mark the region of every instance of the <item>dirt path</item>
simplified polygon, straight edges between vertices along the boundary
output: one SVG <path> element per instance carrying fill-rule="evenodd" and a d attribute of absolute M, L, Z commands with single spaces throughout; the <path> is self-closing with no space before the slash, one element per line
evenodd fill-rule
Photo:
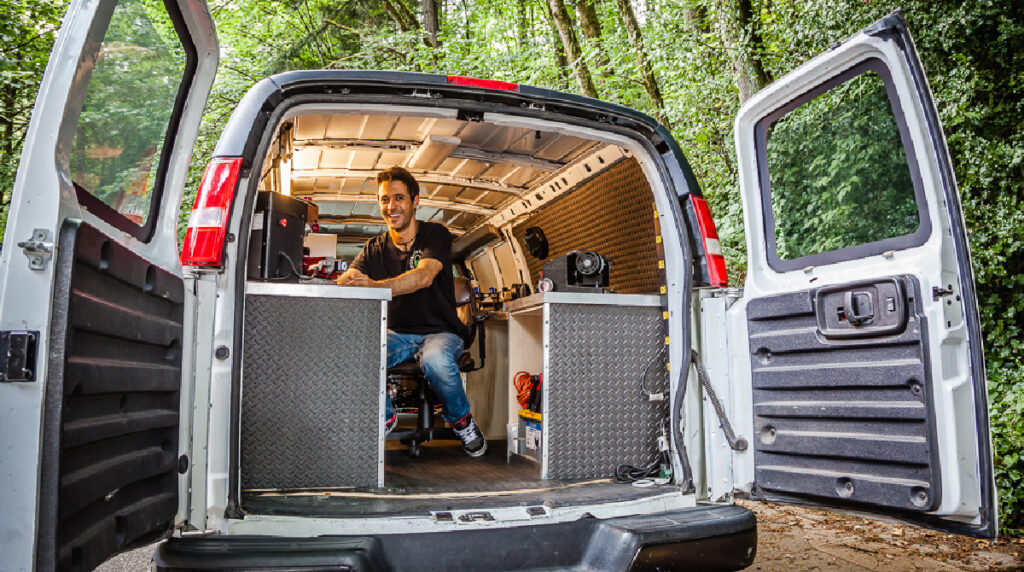
<path fill-rule="evenodd" d="M 739 503 L 757 513 L 759 537 L 756 561 L 748 570 L 770 571 L 775 570 L 916 571 L 1007 570 L 1024 570 L 1024 539 L 1005 539 L 994 542 L 922 529 L 898 523 L 885 522 L 785 505 L 742 501 Z"/>

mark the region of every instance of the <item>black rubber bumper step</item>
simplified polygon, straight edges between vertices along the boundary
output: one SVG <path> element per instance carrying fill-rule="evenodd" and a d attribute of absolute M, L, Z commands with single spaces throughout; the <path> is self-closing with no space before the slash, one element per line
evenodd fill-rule
<path fill-rule="evenodd" d="M 432 533 L 302 538 L 237 536 L 171 539 L 161 544 L 154 557 L 156 571 L 202 570 L 331 571 L 479 570 L 507 571 L 568 569 L 612 571 L 687 570 L 738 570 L 753 563 L 757 541 L 755 516 L 745 508 L 728 506 L 703 506 L 674 512 L 600 520 L 592 518 L 557 524 L 447 531 Z"/>

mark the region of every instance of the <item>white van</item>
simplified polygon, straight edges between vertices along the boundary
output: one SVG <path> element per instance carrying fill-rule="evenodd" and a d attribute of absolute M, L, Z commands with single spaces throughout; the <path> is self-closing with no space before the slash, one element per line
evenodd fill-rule
<path fill-rule="evenodd" d="M 739 569 L 753 562 L 756 521 L 733 497 L 812 504 L 883 515 L 948 531 L 992 538 L 997 527 L 984 368 L 974 285 L 958 192 L 928 85 L 901 14 L 888 16 L 765 89 L 742 108 L 735 127 L 749 261 L 743 290 L 729 288 L 716 231 L 698 182 L 670 133 L 644 114 L 600 101 L 511 83 L 410 73 L 323 70 L 286 72 L 257 83 L 238 105 L 205 172 L 179 261 L 176 227 L 192 147 L 219 58 L 213 25 L 204 2 L 168 0 L 166 14 L 139 0 L 75 0 L 57 37 L 25 142 L 0 261 L 0 327 L 4 352 L 0 390 L 0 568 L 88 570 L 126 548 L 164 537 L 153 564 L 159 570 L 580 570 Z M 444 223 L 453 234 L 454 273 L 472 285 L 474 337 L 464 383 L 490 450 L 480 459 L 466 458 L 434 420 L 429 393 L 384 367 L 389 290 L 335 286 L 330 279 L 382 225 L 376 202 L 375 172 L 394 165 L 406 166 L 422 183 L 418 219 Z M 406 401 L 408 427 L 384 439 L 385 393 Z"/>

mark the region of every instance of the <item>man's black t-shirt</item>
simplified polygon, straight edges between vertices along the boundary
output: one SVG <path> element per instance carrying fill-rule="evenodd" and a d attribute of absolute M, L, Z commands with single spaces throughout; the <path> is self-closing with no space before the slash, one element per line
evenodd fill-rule
<path fill-rule="evenodd" d="M 398 333 L 428 334 L 448 331 L 465 338 L 465 327 L 458 318 L 455 305 L 451 255 L 452 235 L 441 223 L 419 222 L 416 236 L 409 251 L 404 253 L 396 247 L 386 232 L 369 240 L 350 266 L 374 280 L 381 280 L 395 277 L 417 267 L 422 258 L 432 258 L 442 263 L 442 269 L 429 286 L 411 293 L 394 297 L 388 306 L 388 328 Z"/>

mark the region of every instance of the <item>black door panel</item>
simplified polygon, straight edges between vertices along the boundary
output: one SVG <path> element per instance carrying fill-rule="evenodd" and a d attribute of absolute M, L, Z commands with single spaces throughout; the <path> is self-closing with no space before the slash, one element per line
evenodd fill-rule
<path fill-rule="evenodd" d="M 930 403 L 930 375 L 924 358 L 928 352 L 918 286 L 913 278 L 905 276 L 753 299 L 747 306 L 752 368 L 756 484 L 763 490 L 921 512 L 935 509 L 940 499 L 937 458 L 933 449 L 934 428 Z M 841 335 L 832 338 L 821 331 L 822 307 L 832 319 L 854 293 L 870 292 L 874 325 L 869 320 L 848 328 L 860 338 Z M 892 318 L 905 309 L 901 329 L 894 328 Z M 867 314 L 867 305 L 861 303 L 858 314 Z M 887 311 L 888 298 L 893 298 L 892 311 Z M 834 319 L 828 326 L 837 330 Z"/>
<path fill-rule="evenodd" d="M 183 285 L 181 279 L 154 266 L 89 225 L 70 222 L 63 227 L 59 243 L 51 336 L 50 373 L 47 384 L 39 539 L 36 561 L 37 569 L 91 569 L 111 555 L 132 544 L 165 534 L 172 527 L 177 509 L 178 455 L 178 422 L 181 381 L 181 343 L 183 332 Z"/>

